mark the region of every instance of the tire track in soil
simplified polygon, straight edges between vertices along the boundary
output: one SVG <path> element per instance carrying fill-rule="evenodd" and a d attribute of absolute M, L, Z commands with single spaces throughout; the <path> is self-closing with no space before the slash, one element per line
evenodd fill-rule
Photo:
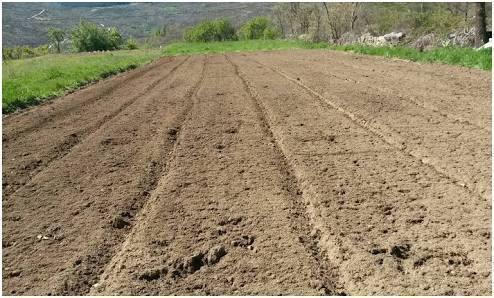
<path fill-rule="evenodd" d="M 324 253 L 319 247 L 320 234 L 314 232 L 313 226 L 310 219 L 307 215 L 307 211 L 304 205 L 308 200 L 304 200 L 300 186 L 300 182 L 295 175 L 293 166 L 289 161 L 279 139 L 274 134 L 268 119 L 268 115 L 265 108 L 258 99 L 258 95 L 254 88 L 250 85 L 246 78 L 241 72 L 238 65 L 232 61 L 228 55 L 225 55 L 226 59 L 234 68 L 235 74 L 242 82 L 244 90 L 249 96 L 256 110 L 258 118 L 262 125 L 264 132 L 276 145 L 275 150 L 280 159 L 280 167 L 286 171 L 286 177 L 285 186 L 294 200 L 291 203 L 293 208 L 290 210 L 293 218 L 297 219 L 297 222 L 291 221 L 294 230 L 298 231 L 301 241 L 306 249 L 314 259 L 318 267 L 314 269 L 313 274 L 317 277 L 317 281 L 310 285 L 321 291 L 325 295 L 346 295 L 344 290 L 341 284 L 336 285 L 338 278 L 336 268 L 327 264 L 328 260 Z"/>
<path fill-rule="evenodd" d="M 442 177 L 448 178 L 451 182 L 459 187 L 467 190 L 471 194 L 481 200 L 488 200 L 490 199 L 489 195 L 485 195 L 480 193 L 468 182 L 440 168 L 436 165 L 428 161 L 426 157 L 408 150 L 405 144 L 392 128 L 389 128 L 386 132 L 382 132 L 383 128 L 374 126 L 367 120 L 341 107 L 331 100 L 323 96 L 299 80 L 290 76 L 277 68 L 269 66 L 250 57 L 248 59 L 273 71 L 287 80 L 301 87 L 330 108 L 335 110 L 346 116 L 349 119 L 363 128 L 371 132 L 388 144 L 401 151 L 432 169 L 435 172 Z"/>
<path fill-rule="evenodd" d="M 185 109 L 178 118 L 177 122 L 178 124 L 174 136 L 174 140 L 173 147 L 166 154 L 162 154 L 165 166 L 155 178 L 152 186 L 148 193 L 147 199 L 141 208 L 137 212 L 135 221 L 131 225 L 131 229 L 122 242 L 119 248 L 109 259 L 105 264 L 104 269 L 95 280 L 102 281 L 105 274 L 105 272 L 112 270 L 117 263 L 116 259 L 118 259 L 127 246 L 130 244 L 131 237 L 136 233 L 135 228 L 139 221 L 145 221 L 143 217 L 146 212 L 145 211 L 151 208 L 154 202 L 153 195 L 160 180 L 167 175 L 169 169 L 168 165 L 172 164 L 172 158 L 176 155 L 177 145 L 180 141 L 181 133 L 182 129 L 190 119 L 189 116 L 196 102 L 196 96 L 199 89 L 204 80 L 206 68 L 208 60 L 208 56 L 206 55 L 203 62 L 200 78 L 188 92 L 185 97 L 188 103 Z M 97 289 L 99 283 L 94 283 L 92 287 L 85 292 L 86 295 L 90 293 L 91 288 Z"/>
<path fill-rule="evenodd" d="M 50 166 L 53 161 L 61 159 L 70 152 L 72 148 L 82 143 L 101 128 L 106 123 L 111 121 L 121 113 L 125 111 L 140 98 L 155 88 L 177 71 L 190 57 L 186 57 L 176 65 L 166 74 L 153 81 L 136 95 L 132 97 L 116 109 L 107 114 L 93 124 L 80 130 L 73 131 L 54 147 L 48 148 L 45 153 L 36 146 L 28 147 L 24 147 L 27 151 L 22 153 L 22 156 L 34 155 L 39 156 L 33 161 L 17 161 L 13 162 L 14 168 L 10 167 L 10 161 L 5 162 L 6 167 L 3 171 L 4 177 L 3 176 L 4 196 L 8 197 L 28 183 Z M 33 126 L 32 130 L 24 131 L 20 136 L 34 131 L 35 127 L 38 131 L 40 127 Z M 8 140 L 9 144 L 5 145 L 7 150 L 10 142 L 14 142 L 14 147 L 16 138 Z M 147 71 L 151 71 L 162 65 L 157 64 Z M 109 92 L 104 92 L 106 96 L 120 86 L 120 84 Z M 41 142 L 49 143 L 50 139 L 45 138 Z M 135 75 L 127 79 L 122 84 L 135 77 Z M 89 103 L 93 103 L 97 100 L 92 98 Z M 9 188 L 4 189 L 8 182 Z M 167 64 L 172 63 L 170 59 Z"/>
<path fill-rule="evenodd" d="M 48 169 L 31 182 L 25 190 L 16 194 L 16 200 L 11 203 L 4 202 L 4 218 L 3 227 L 9 237 L 4 240 L 3 267 L 4 277 L 3 290 L 10 289 L 14 291 L 8 293 L 39 293 L 78 294 L 88 291 L 96 275 L 100 271 L 127 228 L 155 185 L 163 166 L 164 149 L 174 143 L 177 124 L 175 110 L 187 109 L 187 104 L 179 99 L 186 99 L 190 91 L 182 89 L 188 86 L 188 80 L 197 75 L 188 73 L 195 70 L 194 59 L 188 69 L 174 75 L 167 85 L 158 89 L 153 89 L 140 100 L 135 108 L 103 126 L 83 143 L 78 146 L 62 159 L 52 163 L 54 169 Z M 54 196 L 53 200 L 62 199 L 58 207 L 62 212 L 59 219 L 54 217 L 51 225 L 41 223 L 50 222 L 50 216 L 59 217 L 53 214 L 53 203 L 39 205 L 35 200 L 22 203 L 26 198 L 37 197 L 37 187 L 44 197 Z M 36 252 L 47 259 L 14 261 L 20 255 L 12 253 L 20 249 L 30 258 L 35 257 Z M 50 270 L 58 269 L 56 274 L 48 276 L 44 273 L 36 272 L 30 262 Z M 31 209 L 43 215 L 35 227 L 29 222 Z M 30 243 L 37 230 L 42 233 L 49 233 L 46 241 Z M 17 266 L 22 273 L 19 277 L 12 277 L 10 273 Z M 52 175 L 60 175 L 43 183 L 43 187 L 37 186 L 39 182 Z M 17 204 L 25 204 L 28 209 L 20 214 Z M 56 174 L 56 167 L 65 167 L 66 174 Z M 77 243 L 84 243 L 71 254 L 67 254 Z M 93 168 L 80 168 L 85 159 Z M 70 167 L 79 167 L 80 172 L 71 171 Z M 60 189 L 50 184 L 62 184 Z M 71 213 L 69 219 L 63 215 L 67 212 Z M 79 238 L 89 233 L 83 242 Z M 52 250 L 60 246 L 60 252 Z M 44 279 L 43 287 L 37 288 Z M 97 147 L 88 150 L 82 147 Z M 163 98 L 162 91 L 168 91 Z M 75 195 L 73 203 L 69 198 Z M 144 131 L 137 133 L 139 128 Z M 67 181 L 73 175 L 77 176 Z M 47 232 L 41 231 L 47 227 Z"/>
<path fill-rule="evenodd" d="M 64 104 L 68 106 L 50 110 L 51 105 L 58 103 L 53 100 L 46 101 L 36 106 L 31 107 L 13 114 L 5 116 L 3 120 L 4 125 L 8 125 L 12 122 L 17 122 L 30 113 L 36 113 L 41 117 L 23 128 L 22 125 L 20 130 L 13 131 L 6 137 L 13 140 L 21 137 L 26 134 L 38 129 L 48 122 L 52 122 L 57 119 L 65 117 L 72 112 L 81 108 L 92 104 L 97 101 L 104 99 L 112 94 L 116 90 L 142 75 L 143 73 L 152 71 L 174 60 L 170 58 L 161 58 L 155 62 L 145 66 L 111 77 L 74 91 L 61 97 L 80 97 L 83 101 L 77 100 L 75 101 L 65 100 Z M 84 93 L 97 92 L 95 94 L 85 98 Z M 44 109 L 43 113 L 40 113 L 40 108 Z M 48 109 L 50 112 L 46 113 Z"/>

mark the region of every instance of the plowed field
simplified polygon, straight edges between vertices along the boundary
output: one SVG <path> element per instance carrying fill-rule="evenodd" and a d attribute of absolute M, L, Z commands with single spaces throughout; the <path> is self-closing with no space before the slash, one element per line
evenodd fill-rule
<path fill-rule="evenodd" d="M 357 295 L 382 294 L 411 295 L 491 295 L 491 72 L 441 65 L 428 65 L 327 51 L 297 50 L 258 53 L 169 57 L 3 119 L 3 290 L 3 294 L 86 295 L 254 294 Z"/>

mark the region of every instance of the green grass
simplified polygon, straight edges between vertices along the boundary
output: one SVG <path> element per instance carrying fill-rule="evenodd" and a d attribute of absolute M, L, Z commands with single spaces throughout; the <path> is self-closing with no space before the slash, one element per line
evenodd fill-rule
<path fill-rule="evenodd" d="M 257 51 L 284 50 L 285 49 L 302 49 L 327 48 L 330 46 L 326 43 L 310 43 L 302 41 L 288 40 L 247 40 L 245 41 L 223 41 L 225 42 L 193 43 L 184 42 L 174 43 L 164 48 L 164 53 L 167 55 L 181 55 L 202 54 L 219 53 L 234 52 Z"/>
<path fill-rule="evenodd" d="M 236 41 L 201 43 L 189 43 L 185 42 L 175 43 L 165 47 L 164 51 L 165 55 L 183 55 L 232 52 L 281 50 L 286 49 L 327 49 L 352 52 L 354 53 L 399 58 L 412 61 L 449 64 L 481 69 L 486 70 L 491 70 L 492 66 L 491 49 L 478 51 L 468 48 L 441 48 L 423 52 L 411 48 L 401 47 L 375 47 L 359 45 L 347 45 L 343 46 L 333 45 L 326 43 L 310 43 L 302 41 L 286 40 L 248 40 L 246 41 Z"/>
<path fill-rule="evenodd" d="M 3 63 L 2 98 L 2 107 L 3 113 L 8 113 L 20 108 L 26 107 L 63 94 L 68 91 L 76 89 L 87 84 L 123 71 L 131 69 L 154 60 L 162 55 L 161 50 L 136 50 L 132 51 L 119 51 L 99 53 L 86 53 L 68 54 L 48 55 L 34 58 L 8 61 Z"/>
<path fill-rule="evenodd" d="M 398 58 L 412 61 L 456 65 L 485 70 L 491 70 L 492 66 L 492 49 L 486 49 L 478 51 L 470 48 L 455 48 L 453 47 L 439 48 L 424 52 L 420 52 L 417 50 L 411 48 L 399 47 L 373 47 L 358 45 L 345 45 L 343 46 L 331 45 L 329 49 L 345 51 L 361 54 Z"/>
<path fill-rule="evenodd" d="M 76 89 L 89 83 L 149 62 L 163 55 L 183 55 L 251 51 L 262 51 L 292 49 L 327 49 L 345 51 L 362 54 L 392 57 L 421 62 L 430 62 L 457 65 L 488 70 L 492 68 L 492 53 L 491 49 L 479 51 L 465 48 L 443 48 L 422 52 L 410 48 L 398 47 L 373 47 L 357 45 L 338 46 L 325 43 L 310 43 L 302 41 L 276 40 L 252 40 L 248 41 L 237 41 L 202 43 L 175 43 L 168 46 L 163 50 L 148 50 L 118 51 L 94 54 L 86 53 L 62 55 L 49 55 L 28 59 L 7 61 L 3 65 L 3 77 L 2 84 L 3 98 L 2 105 L 4 114 L 63 94 L 68 91 Z"/>

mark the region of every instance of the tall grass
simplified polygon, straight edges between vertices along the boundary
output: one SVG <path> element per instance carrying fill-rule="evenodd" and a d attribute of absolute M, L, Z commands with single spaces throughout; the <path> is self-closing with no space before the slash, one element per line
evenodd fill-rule
<path fill-rule="evenodd" d="M 52 97 L 59 96 L 70 90 L 78 88 L 89 83 L 149 62 L 163 55 L 159 50 L 136 50 L 134 51 L 120 51 L 96 53 L 63 54 L 49 55 L 34 58 L 8 61 L 3 63 L 2 98 L 2 107 L 3 113 L 8 113 L 20 108 L 35 104 Z"/>

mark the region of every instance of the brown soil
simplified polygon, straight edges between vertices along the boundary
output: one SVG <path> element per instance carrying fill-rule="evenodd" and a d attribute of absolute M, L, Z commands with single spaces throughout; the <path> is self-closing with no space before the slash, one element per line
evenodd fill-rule
<path fill-rule="evenodd" d="M 491 295 L 491 73 L 448 66 L 426 65 L 332 52 L 299 50 L 276 52 L 168 58 L 3 119 L 3 294 L 87 295 L 198 294 L 316 294 Z"/>

